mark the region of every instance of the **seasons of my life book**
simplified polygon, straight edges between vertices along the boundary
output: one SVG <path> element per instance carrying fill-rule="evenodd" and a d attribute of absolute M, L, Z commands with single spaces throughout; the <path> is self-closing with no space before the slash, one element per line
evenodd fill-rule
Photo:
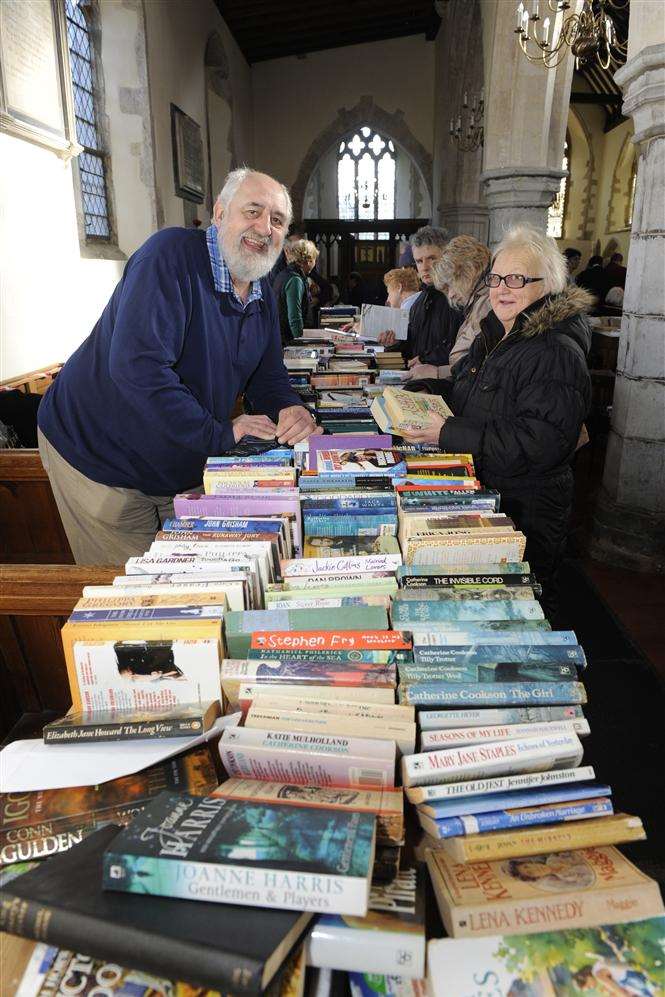
<path fill-rule="evenodd" d="M 164 792 L 108 845 L 104 858 L 103 888 L 117 891 L 271 908 L 366 915 L 375 845 L 376 823 L 374 815 L 323 809 L 317 810 Z"/>

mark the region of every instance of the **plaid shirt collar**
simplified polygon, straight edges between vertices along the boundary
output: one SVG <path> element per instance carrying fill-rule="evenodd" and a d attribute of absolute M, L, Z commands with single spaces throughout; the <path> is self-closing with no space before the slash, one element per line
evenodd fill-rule
<path fill-rule="evenodd" d="M 241 299 L 236 292 L 232 282 L 230 272 L 219 250 L 217 227 L 213 223 L 206 229 L 206 240 L 212 271 L 214 284 L 216 291 L 232 295 L 237 302 L 244 308 L 255 300 L 262 300 L 262 293 L 260 280 L 256 280 L 251 283 L 250 293 L 246 302 Z"/>

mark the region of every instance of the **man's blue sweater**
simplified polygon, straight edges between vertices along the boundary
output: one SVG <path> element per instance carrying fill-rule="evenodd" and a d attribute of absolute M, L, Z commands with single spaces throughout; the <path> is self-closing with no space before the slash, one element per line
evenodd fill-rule
<path fill-rule="evenodd" d="M 244 310 L 233 295 L 216 291 L 204 231 L 170 228 L 153 235 L 127 262 L 122 278 L 89 337 L 68 360 L 39 406 L 38 423 L 45 436 L 64 459 L 88 478 L 110 486 L 134 488 L 152 496 L 172 495 L 200 484 L 206 458 L 235 446 L 230 416 L 238 394 L 244 391 L 254 411 L 276 419 L 281 408 L 302 403 L 290 386 L 283 362 L 276 302 L 266 279 L 261 281 L 263 299 L 249 302 Z"/>

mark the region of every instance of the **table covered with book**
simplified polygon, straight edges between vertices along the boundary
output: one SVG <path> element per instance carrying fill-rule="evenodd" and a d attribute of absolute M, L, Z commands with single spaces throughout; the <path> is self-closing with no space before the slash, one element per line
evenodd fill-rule
<path fill-rule="evenodd" d="M 1 917 L 4 950 L 13 954 L 2 994 L 290 994 L 419 995 L 624 993 L 654 995 L 665 991 L 665 913 L 658 884 L 621 853 L 621 845 L 645 838 L 640 816 L 626 813 L 585 752 L 587 657 L 573 630 L 553 630 L 538 601 L 539 583 L 524 560 L 525 538 L 501 509 L 501 496 L 477 480 L 472 456 L 408 445 L 402 437 L 443 400 L 402 391 L 401 358 L 358 340 L 319 330 L 285 352 L 292 382 L 326 431 L 292 448 L 257 443 L 207 460 L 203 493 L 176 496 L 175 511 L 144 555 L 131 558 L 111 586 L 88 586 L 61 632 L 73 708 L 46 726 L 40 739 L 13 742 L 2 752 Z"/>

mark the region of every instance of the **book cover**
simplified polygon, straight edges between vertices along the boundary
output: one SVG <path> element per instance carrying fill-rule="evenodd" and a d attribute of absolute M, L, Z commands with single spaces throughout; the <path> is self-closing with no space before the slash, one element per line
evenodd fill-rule
<path fill-rule="evenodd" d="M 426 979 L 417 979 L 399 975 L 359 973 L 350 972 L 348 976 L 348 983 L 351 997 L 424 997 L 428 993 Z"/>
<path fill-rule="evenodd" d="M 388 386 L 384 389 L 383 397 L 387 414 L 396 430 L 421 429 L 428 424 L 430 415 L 435 414 L 445 419 L 453 414 L 441 396 L 409 392 L 394 386 Z"/>
<path fill-rule="evenodd" d="M 472 703 L 483 706 L 558 705 L 581 705 L 587 702 L 586 691 L 583 684 L 579 682 L 553 682 L 539 683 L 523 682 L 479 683 L 428 682 L 399 686 L 399 701 L 416 706 L 432 705 L 465 707 Z"/>
<path fill-rule="evenodd" d="M 362 915 L 366 914 L 375 844 L 375 816 L 344 811 L 261 804 L 218 797 L 162 793 L 106 846 L 103 865 L 103 887 L 109 890 L 257 907 Z"/>
<path fill-rule="evenodd" d="M 0 865 L 42 858 L 69 849 L 106 822 L 126 823 L 159 793 L 166 789 L 179 789 L 195 793 L 210 792 L 218 783 L 216 772 L 208 747 L 203 745 L 137 773 L 97 785 L 74 788 L 7 794 L 0 794 Z"/>
<path fill-rule="evenodd" d="M 287 783 L 262 781 L 253 779 L 230 778 L 213 791 L 212 796 L 222 795 L 226 798 L 261 803 L 276 803 L 304 808 L 326 808 L 374 814 L 377 822 L 377 842 L 396 844 L 401 844 L 404 837 L 403 793 L 401 789 L 385 789 L 381 790 L 328 788 Z"/>
<path fill-rule="evenodd" d="M 418 719 L 421 730 L 440 730 L 459 727 L 483 726 L 487 724 L 510 724 L 533 723 L 577 719 L 583 717 L 582 707 L 578 706 L 559 706 L 555 707 L 518 707 L 451 710 L 420 710 Z"/>
<path fill-rule="evenodd" d="M 535 806 L 611 796 L 612 790 L 609 786 L 592 782 L 578 782 L 574 783 L 514 790 L 510 792 L 497 792 L 452 798 L 418 804 L 418 812 L 437 820 L 444 818 L 489 813 L 495 811 Z"/>
<path fill-rule="evenodd" d="M 70 711 L 63 717 L 45 725 L 43 729 L 44 743 L 89 742 L 128 740 L 161 737 L 189 737 L 207 731 L 220 714 L 220 704 L 217 700 L 206 703 L 185 704 L 175 707 L 148 712 L 131 710 Z"/>
<path fill-rule="evenodd" d="M 538 787 L 549 787 L 589 781 L 595 778 L 595 772 L 592 766 L 582 766 L 572 769 L 561 769 L 519 773 L 508 776 L 491 777 L 452 783 L 439 783 L 405 788 L 406 795 L 409 801 L 417 805 L 429 801 L 455 800 L 462 798 L 522 790 Z"/>
<path fill-rule="evenodd" d="M 611 799 L 595 797 L 582 801 L 573 801 L 496 811 L 456 817 L 431 818 L 423 812 L 419 812 L 419 821 L 424 830 L 435 838 L 446 838 L 480 834 L 501 830 L 510 830 L 527 826 L 556 823 L 603 817 L 614 813 Z"/>
<path fill-rule="evenodd" d="M 579 678 L 577 668 L 574 664 L 561 662 L 525 663 L 506 661 L 487 662 L 482 664 L 449 663 L 427 664 L 420 661 L 402 664 L 399 670 L 401 683 L 408 684 L 423 682 L 441 682 L 468 683 L 472 682 L 491 683 L 514 682 L 552 682 L 575 681 Z"/>
<path fill-rule="evenodd" d="M 319 475 L 336 474 L 373 474 L 396 476 L 403 476 L 406 472 L 406 465 L 400 452 L 396 450 L 374 449 L 336 450 L 331 449 L 316 451 L 316 469 Z"/>
<path fill-rule="evenodd" d="M 496 661 L 536 664 L 565 662 L 573 664 L 582 670 L 587 664 L 583 648 L 579 645 L 542 645 L 507 643 L 503 646 L 499 644 L 449 645 L 443 647 L 419 646 L 414 649 L 414 661 L 424 664 L 476 664 L 498 662 Z"/>
<path fill-rule="evenodd" d="M 502 831 L 492 831 L 482 834 L 469 834 L 462 838 L 441 839 L 441 846 L 455 861 L 462 862 L 490 861 L 541 855 L 553 850 L 580 849 L 644 840 L 646 836 L 641 820 L 636 816 L 618 813 L 591 819 L 547 826 L 541 829 L 525 827 Z"/>
<path fill-rule="evenodd" d="M 183 989 L 177 984 L 141 971 L 122 967 L 114 963 L 92 958 L 86 955 L 38 943 L 34 947 L 14 997 L 69 997 L 74 991 L 78 997 L 159 997 L 184 997 Z"/>
<path fill-rule="evenodd" d="M 186 980 L 217 993 L 258 994 L 266 987 L 311 920 L 311 913 L 245 907 L 143 896 L 139 902 L 122 894 L 101 889 L 103 852 L 121 828 L 109 824 L 64 855 L 58 855 L 7 886 L 0 911 L 0 928 L 9 932 L 76 952 L 83 951 L 96 959 L 128 966 L 174 980 Z"/>
<path fill-rule="evenodd" d="M 519 934 L 490 935 L 486 937 L 430 940 L 427 951 L 429 992 L 431 997 L 448 997 L 478 993 L 478 987 L 491 982 L 495 994 L 531 994 L 573 997 L 585 993 L 657 997 L 663 993 L 665 918 L 657 916 L 638 920 L 532 933 L 527 935 Z"/>
<path fill-rule="evenodd" d="M 487 861 L 459 864 L 440 847 L 427 852 L 427 862 L 439 907 L 447 932 L 454 937 L 479 937 L 500 932 L 534 933 L 546 926 L 554 928 L 582 928 L 660 915 L 664 910 L 657 883 L 642 873 L 613 846 L 601 846 L 562 851 L 551 850 L 545 854 L 502 861 Z"/>
<path fill-rule="evenodd" d="M 402 869 L 390 885 L 372 887 L 369 900 L 369 911 L 364 918 L 345 917 L 323 914 L 315 921 L 308 938 L 307 955 L 309 964 L 314 966 L 369 973 L 399 972 L 404 977 L 422 978 L 425 971 L 425 908 L 424 869 L 413 867 Z"/>
<path fill-rule="evenodd" d="M 582 760 L 583 750 L 579 738 L 572 732 L 531 738 L 527 737 L 512 741 L 498 741 L 470 747 L 445 749 L 406 756 L 402 760 L 402 778 L 404 786 L 424 785 L 428 783 L 454 782 L 485 778 L 498 775 L 507 775 L 539 769 L 576 768 Z"/>
<path fill-rule="evenodd" d="M 523 737 L 537 737 L 565 733 L 575 733 L 579 738 L 588 735 L 590 731 L 588 721 L 583 718 L 578 719 L 509 725 L 490 725 L 486 726 L 425 731 L 421 735 L 421 752 L 448 747 L 479 744 L 491 741 L 519 739 Z"/>

